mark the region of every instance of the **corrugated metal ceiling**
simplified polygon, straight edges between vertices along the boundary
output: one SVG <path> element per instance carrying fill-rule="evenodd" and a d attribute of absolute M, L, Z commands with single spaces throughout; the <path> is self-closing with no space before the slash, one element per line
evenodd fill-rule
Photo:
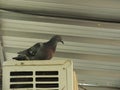
<path fill-rule="evenodd" d="M 12 10 L 20 12 L 28 13 L 33 14 L 43 15 L 50 16 L 56 16 L 70 18 L 84 19 L 95 20 L 107 21 L 116 22 L 120 22 L 120 1 L 118 0 L 86 0 L 19 0 L 2 0 L 1 4 L 1 8 L 4 9 Z"/>

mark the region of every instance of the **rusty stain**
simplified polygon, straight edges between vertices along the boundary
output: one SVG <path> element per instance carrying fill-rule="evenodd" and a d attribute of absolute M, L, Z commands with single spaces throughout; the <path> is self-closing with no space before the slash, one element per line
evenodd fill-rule
<path fill-rule="evenodd" d="M 63 67 L 63 71 L 64 70 L 67 68 Z"/>
<path fill-rule="evenodd" d="M 21 61 L 21 65 L 24 65 L 23 61 L 22 63 Z"/>

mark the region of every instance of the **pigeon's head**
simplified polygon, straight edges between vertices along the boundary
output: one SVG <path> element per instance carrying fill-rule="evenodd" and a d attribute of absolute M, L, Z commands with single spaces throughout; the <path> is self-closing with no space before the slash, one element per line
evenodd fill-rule
<path fill-rule="evenodd" d="M 64 43 L 60 35 L 56 35 L 52 37 L 52 40 L 56 42 L 61 42 L 63 45 Z"/>

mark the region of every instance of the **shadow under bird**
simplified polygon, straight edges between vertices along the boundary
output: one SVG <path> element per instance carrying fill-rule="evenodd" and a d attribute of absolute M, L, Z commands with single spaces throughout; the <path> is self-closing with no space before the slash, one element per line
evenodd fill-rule
<path fill-rule="evenodd" d="M 13 59 L 18 60 L 50 60 L 53 56 L 55 53 L 58 41 L 59 43 L 60 41 L 63 45 L 64 43 L 60 35 L 56 35 L 52 37 L 48 42 L 42 43 L 37 43 L 31 47 L 25 50 L 18 52 L 18 56 L 17 57 L 13 57 Z"/>

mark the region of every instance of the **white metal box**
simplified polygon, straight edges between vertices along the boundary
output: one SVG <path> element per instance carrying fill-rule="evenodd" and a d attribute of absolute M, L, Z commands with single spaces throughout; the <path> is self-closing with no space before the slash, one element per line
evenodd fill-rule
<path fill-rule="evenodd" d="M 7 61 L 3 63 L 3 85 L 2 90 L 73 90 L 73 64 L 71 60 L 44 60 L 24 61 L 18 61 L 10 60 L 12 61 Z"/>

